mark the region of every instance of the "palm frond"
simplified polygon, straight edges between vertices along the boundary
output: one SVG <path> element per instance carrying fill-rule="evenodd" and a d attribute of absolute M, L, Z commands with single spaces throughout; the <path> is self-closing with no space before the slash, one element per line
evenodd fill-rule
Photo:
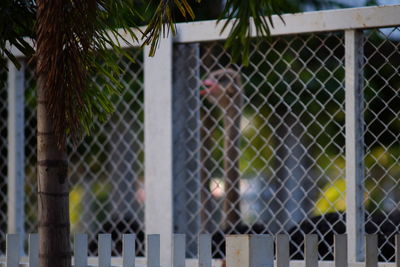
<path fill-rule="evenodd" d="M 11 45 L 17 47 L 28 59 L 33 55 L 34 51 L 30 43 L 26 42 L 25 37 L 34 37 L 34 31 L 33 27 L 36 17 L 36 3 L 32 0 L 19 1 L 11 0 L 2 0 L 0 3 L 0 58 L 9 58 L 19 69 L 20 64 L 16 57 L 11 53 L 10 48 Z M 7 60 L 0 60 L 0 69 L 7 69 Z M 1 78 L 0 83 L 5 82 Z"/>
<path fill-rule="evenodd" d="M 256 35 L 265 37 L 270 35 L 270 27 L 274 26 L 271 18 L 274 13 L 279 15 L 282 9 L 280 5 L 280 1 L 274 0 L 249 0 L 245 1 L 239 0 L 227 0 L 226 5 L 221 16 L 220 21 L 224 18 L 226 18 L 221 31 L 225 31 L 230 24 L 233 25 L 230 31 L 229 36 L 225 44 L 225 47 L 232 50 L 233 60 L 235 61 L 242 59 L 243 64 L 246 65 L 249 63 L 249 49 L 250 45 L 252 24 L 255 24 Z"/>
<path fill-rule="evenodd" d="M 194 19 L 195 15 L 192 9 L 187 0 L 160 0 L 158 5 L 150 22 L 146 28 L 144 32 L 144 45 L 150 45 L 150 56 L 154 55 L 159 43 L 161 38 L 169 34 L 171 32 L 174 36 L 176 33 L 176 29 L 175 29 L 173 13 L 174 6 L 176 6 L 184 17 Z M 201 0 L 196 0 L 199 2 Z"/>
<path fill-rule="evenodd" d="M 39 0 L 38 5 L 37 38 L 37 49 L 36 54 L 37 64 L 36 71 L 41 77 L 48 102 L 46 104 L 54 122 L 54 129 L 59 145 L 62 146 L 67 134 L 75 144 L 85 132 L 89 133 L 90 126 L 95 119 L 105 120 L 108 114 L 113 112 L 113 106 L 110 100 L 113 94 L 119 93 L 123 85 L 117 80 L 122 70 L 115 64 L 115 53 L 122 54 L 126 53 L 115 40 L 122 40 L 127 42 L 117 28 L 124 27 L 133 40 L 139 39 L 129 27 L 136 27 L 137 16 L 129 18 L 125 17 L 121 10 L 127 10 L 128 15 L 136 14 L 133 10 L 133 2 L 121 0 Z M 92 79 L 95 73 L 102 83 L 95 83 Z"/>

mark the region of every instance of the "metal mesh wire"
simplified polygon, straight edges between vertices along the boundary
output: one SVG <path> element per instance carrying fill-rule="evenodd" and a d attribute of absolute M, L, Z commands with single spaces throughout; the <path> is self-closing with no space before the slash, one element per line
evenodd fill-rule
<path fill-rule="evenodd" d="M 25 70 L 25 108 L 24 112 L 25 118 L 25 125 L 24 129 L 25 135 L 25 186 L 25 194 L 25 229 L 26 233 L 37 233 L 37 211 L 38 207 L 37 202 L 37 182 L 36 164 L 37 160 L 36 153 L 36 127 L 37 123 L 36 116 L 36 81 L 34 77 L 33 66 L 27 66 Z"/>
<path fill-rule="evenodd" d="M 185 153 L 194 159 L 200 155 L 201 167 L 200 174 L 195 171 L 190 173 L 186 185 L 193 183 L 200 177 L 201 184 L 197 193 L 188 187 L 189 200 L 187 207 L 189 222 L 200 218 L 199 231 L 213 234 L 213 255 L 219 257 L 224 255 L 223 233 L 287 233 L 291 239 L 291 258 L 303 258 L 303 235 L 312 232 L 319 234 L 319 249 L 320 259 L 329 260 L 333 255 L 333 235 L 345 233 L 345 212 L 344 105 L 344 47 L 342 34 L 327 34 L 315 34 L 273 38 L 269 41 L 255 41 L 252 46 L 249 67 L 241 67 L 229 64 L 231 57 L 223 48 L 222 43 L 206 43 L 201 46 L 200 81 L 206 89 L 199 108 L 201 129 L 192 129 L 200 132 L 201 148 Z M 397 92 L 400 83 L 399 70 L 399 28 L 365 31 L 364 53 L 365 97 L 365 152 L 366 190 L 365 195 L 366 217 L 365 229 L 367 234 L 378 233 L 379 261 L 394 261 L 394 235 L 399 232 L 400 219 L 399 200 L 399 116 L 400 99 Z M 197 231 L 187 231 L 189 247 L 195 247 Z M 193 142 L 196 134 L 184 134 L 187 143 Z M 229 73 L 228 68 L 238 72 L 241 82 L 237 81 L 234 75 Z M 187 102 L 192 101 L 196 94 L 188 95 Z M 189 256 L 195 257 L 195 249 L 189 252 Z M 199 201 L 198 209 L 190 202 Z M 192 119 L 196 119 L 197 114 L 193 112 Z M 188 79 L 196 78 L 195 72 Z"/>
<path fill-rule="evenodd" d="M 320 214 L 344 211 L 344 191 L 343 187 L 344 165 L 344 52 L 343 35 L 334 33 L 326 35 L 314 34 L 272 38 L 268 41 L 257 40 L 252 44 L 249 67 L 240 67 L 229 64 L 231 57 L 223 48 L 221 43 L 202 44 L 201 55 L 201 80 L 214 77 L 219 89 L 209 90 L 201 99 L 200 110 L 202 125 L 200 155 L 202 164 L 199 209 L 187 208 L 191 218 L 201 217 L 200 231 L 213 234 L 213 256 L 223 256 L 223 233 L 286 233 L 297 240 L 291 255 L 302 256 L 302 235 L 325 219 Z M 214 73 L 229 67 L 239 72 L 242 85 L 230 91 L 228 83 L 236 82 L 232 76 Z M 192 232 L 187 235 L 188 246 L 195 245 L 197 233 Z M 325 243 L 324 235 L 338 233 L 333 225 L 334 230 L 329 233 L 321 233 L 320 242 Z M 231 175 L 237 180 L 227 187 L 226 177 Z M 326 199 L 326 193 L 330 189 L 337 196 L 333 199 Z M 344 223 L 344 218 L 340 216 L 331 224 Z M 198 179 L 198 173 L 192 173 L 187 181 Z M 223 201 L 228 198 L 234 199 L 231 203 L 225 203 L 225 213 Z M 333 251 L 327 251 L 321 257 L 326 256 Z M 192 151 L 193 158 L 198 156 Z M 196 256 L 194 251 L 190 256 Z"/>
<path fill-rule="evenodd" d="M 178 117 L 173 126 L 184 130 L 175 137 L 174 144 L 186 148 L 185 153 L 173 158 L 185 162 L 185 170 L 176 173 L 184 183 L 174 185 L 176 194 L 184 192 L 187 196 L 183 202 L 181 196 L 173 198 L 183 208 L 175 218 L 176 224 L 182 223 L 187 235 L 188 257 L 195 257 L 198 232 L 210 232 L 213 237 L 213 256 L 220 257 L 224 255 L 223 235 L 229 233 L 287 233 L 291 239 L 291 258 L 303 258 L 303 235 L 312 232 L 319 233 L 320 259 L 333 259 L 333 235 L 345 233 L 345 183 L 344 46 L 343 33 L 331 33 L 272 37 L 267 40 L 254 40 L 251 47 L 250 64 L 246 67 L 230 64 L 231 57 L 220 42 L 200 43 L 200 55 L 180 53 L 179 48 L 194 44 L 175 45 L 175 57 L 183 61 L 191 61 L 193 69 L 175 68 L 175 75 L 188 75 L 182 78 L 193 91 L 179 96 L 185 98 L 186 106 L 177 108 Z M 107 123 L 95 122 L 92 136 L 86 136 L 76 148 L 69 147 L 71 190 L 70 198 L 72 231 L 89 233 L 90 255 L 97 254 L 96 234 L 103 232 L 112 233 L 117 245 L 113 247 L 113 255 L 121 255 L 121 233 L 134 232 L 138 234 L 138 255 L 144 255 L 144 212 L 143 71 L 143 55 L 139 50 L 132 50 L 135 64 L 122 57 L 118 62 L 126 71 L 120 79 L 126 88 L 113 100 L 116 110 Z M 365 89 L 364 94 L 366 195 L 366 232 L 379 234 L 380 261 L 394 260 L 394 234 L 399 232 L 400 219 L 399 208 L 400 147 L 398 141 L 400 137 L 400 98 L 397 91 L 400 85 L 399 65 L 400 59 L 399 44 L 400 28 L 365 31 L 364 52 Z M 25 217 L 26 232 L 36 232 L 37 217 L 36 190 L 36 114 L 35 83 L 31 70 L 27 67 L 25 91 L 25 158 L 26 162 Z M 7 164 L 7 89 L 0 87 L 0 192 L 0 239 L 5 241 L 6 224 Z M 217 73 L 228 68 L 239 73 L 240 85 L 234 75 Z M 201 88 L 210 87 L 199 96 L 199 84 L 207 80 Z M 233 177 L 234 184 L 228 186 L 227 177 Z M 174 106 L 182 103 L 174 98 Z M 4 251 L 4 241 L 0 246 L 0 250 Z"/>
<path fill-rule="evenodd" d="M 0 205 L 0 254 L 5 253 L 5 235 L 7 232 L 7 157 L 7 118 L 8 114 L 7 107 L 8 107 L 7 100 L 7 83 L 1 84 L 0 82 L 0 200 L 1 198 Z M 8 79 L 6 77 L 7 73 L 5 70 L 0 70 L 0 80 L 6 81 Z"/>
<path fill-rule="evenodd" d="M 400 97 L 398 91 L 400 87 L 400 45 L 399 40 L 400 28 L 385 29 L 366 31 L 364 45 L 364 59 L 365 89 L 364 93 L 365 143 L 366 191 L 367 196 L 365 200 L 366 210 L 366 233 L 377 233 L 379 237 L 379 248 L 382 261 L 394 260 L 394 235 L 400 232 L 400 180 L 400 147 L 399 143 L 400 137 Z"/>
<path fill-rule="evenodd" d="M 122 233 L 132 232 L 138 234 L 137 253 L 142 256 L 144 252 L 144 196 L 143 185 L 144 181 L 143 144 L 143 59 L 141 50 L 131 50 L 131 56 L 136 60 L 133 64 L 126 58 L 120 58 L 118 63 L 124 70 L 123 76 L 119 79 L 125 87 L 120 94 L 112 99 L 116 111 L 106 123 L 95 121 L 91 136 L 87 136 L 75 147 L 69 146 L 69 175 L 71 183 L 70 194 L 70 207 L 71 233 L 82 232 L 89 233 L 89 255 L 97 255 L 97 233 L 112 233 L 113 241 L 117 243 L 113 248 L 113 255 L 121 255 L 122 247 Z M 26 80 L 26 118 L 25 123 L 26 145 L 25 149 L 26 157 L 26 186 L 25 190 L 26 232 L 37 232 L 36 177 L 36 138 L 35 131 L 36 127 L 35 82 L 31 71 L 27 71 Z"/>

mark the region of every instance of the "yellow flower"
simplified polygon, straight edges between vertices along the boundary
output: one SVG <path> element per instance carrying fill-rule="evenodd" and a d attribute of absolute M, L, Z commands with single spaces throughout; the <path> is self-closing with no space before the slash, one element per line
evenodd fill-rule
<path fill-rule="evenodd" d="M 72 231 L 75 228 L 81 214 L 82 208 L 82 199 L 84 191 L 82 187 L 77 185 L 75 186 L 74 186 L 70 192 L 69 197 L 69 207 L 70 219 L 71 227 Z"/>
<path fill-rule="evenodd" d="M 324 188 L 322 193 L 316 203 L 316 206 L 314 211 L 314 215 L 322 215 L 331 212 L 341 212 L 345 211 L 346 207 L 346 183 L 343 178 L 339 178 L 332 184 L 327 184 Z"/>

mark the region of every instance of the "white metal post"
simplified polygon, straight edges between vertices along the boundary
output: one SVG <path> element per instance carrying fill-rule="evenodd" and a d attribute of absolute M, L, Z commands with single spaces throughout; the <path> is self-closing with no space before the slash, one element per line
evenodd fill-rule
<path fill-rule="evenodd" d="M 4 266 L 11 267 L 18 267 L 19 265 L 19 260 L 18 247 L 20 246 L 19 242 L 20 238 L 18 234 L 7 234 L 6 239 L 6 265 Z"/>
<path fill-rule="evenodd" d="M 358 30 L 349 30 L 345 32 L 345 102 L 346 155 L 346 225 L 348 237 L 348 254 L 350 262 L 362 261 L 364 257 L 364 248 L 363 244 L 364 228 L 364 202 L 363 198 L 364 190 L 364 163 L 363 140 L 363 77 L 362 69 L 363 63 L 363 32 Z"/>
<path fill-rule="evenodd" d="M 8 61 L 8 194 L 7 216 L 8 220 L 7 229 L 8 233 L 13 234 L 19 234 L 20 241 L 19 246 L 20 254 L 23 254 L 24 222 L 24 152 L 24 84 L 25 78 L 24 74 L 25 70 L 24 62 L 20 61 L 22 67 L 18 70 L 11 61 Z"/>
<path fill-rule="evenodd" d="M 161 240 L 160 249 L 161 253 L 160 258 L 162 266 L 167 266 L 171 264 L 173 221 L 173 171 L 172 158 L 173 158 L 172 117 L 172 37 L 162 39 L 154 57 L 148 57 L 149 47 L 145 47 L 144 74 L 144 86 L 145 118 L 144 122 L 145 126 L 145 190 L 146 194 L 145 207 L 145 229 L 147 234 L 161 234 Z"/>
<path fill-rule="evenodd" d="M 268 235 L 226 235 L 226 267 L 254 267 L 258 266 L 267 267 L 274 267 L 274 248 L 273 237 Z"/>

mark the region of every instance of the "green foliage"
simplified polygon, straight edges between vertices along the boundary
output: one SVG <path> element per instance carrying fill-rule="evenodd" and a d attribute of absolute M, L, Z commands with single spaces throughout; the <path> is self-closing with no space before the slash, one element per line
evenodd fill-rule
<path fill-rule="evenodd" d="M 270 27 L 274 26 L 271 18 L 272 14 L 281 12 L 280 1 L 270 0 L 250 0 L 246 1 L 238 0 L 228 0 L 222 14 L 222 18 L 227 18 L 224 23 L 222 31 L 226 30 L 228 26 L 232 23 L 233 25 L 224 47 L 232 49 L 233 60 L 237 61 L 240 56 L 243 60 L 244 65 L 248 65 L 249 61 L 249 53 L 252 31 L 252 22 L 254 22 L 256 34 L 262 37 L 270 36 Z"/>
<path fill-rule="evenodd" d="M 30 44 L 23 38 L 25 36 L 32 37 L 34 36 L 33 29 L 35 18 L 36 8 L 35 1 L 31 0 L 22 1 L 6 0 L 2 0 L 0 3 L 0 69 L 7 69 L 7 60 L 3 60 L 6 58 L 10 59 L 19 69 L 20 65 L 19 62 L 9 49 L 9 45 L 13 45 L 26 55 L 28 58 L 32 55 L 34 51 Z M 1 79 L 0 78 L 0 87 L 5 80 Z"/>
<path fill-rule="evenodd" d="M 144 33 L 145 39 L 145 44 L 151 46 L 150 52 L 150 56 L 153 56 L 158 45 L 161 37 L 167 35 L 170 30 L 174 36 L 176 33 L 173 14 L 174 6 L 178 8 L 180 12 L 185 18 L 189 17 L 194 20 L 195 15 L 191 7 L 186 0 L 164 0 L 166 1 L 161 0 L 158 5 L 156 10 Z"/>
<path fill-rule="evenodd" d="M 48 101 L 46 105 L 54 121 L 54 130 L 61 149 L 67 134 L 75 144 L 84 132 L 88 133 L 93 121 L 97 119 L 104 121 L 113 110 L 113 106 L 110 99 L 123 87 L 117 78 L 124 72 L 115 62 L 117 58 L 115 53 L 126 57 L 133 61 L 129 54 L 121 46 L 122 42 L 129 42 L 127 38 L 136 41 L 139 41 L 133 29 L 137 28 L 136 21 L 141 17 L 135 10 L 135 1 L 105 0 L 77 1 L 71 0 L 59 2 L 38 1 L 37 31 L 36 72 L 41 80 L 41 85 Z M 96 74 L 101 82 L 95 82 L 91 79 Z M 124 28 L 124 32 L 117 29 Z"/>

